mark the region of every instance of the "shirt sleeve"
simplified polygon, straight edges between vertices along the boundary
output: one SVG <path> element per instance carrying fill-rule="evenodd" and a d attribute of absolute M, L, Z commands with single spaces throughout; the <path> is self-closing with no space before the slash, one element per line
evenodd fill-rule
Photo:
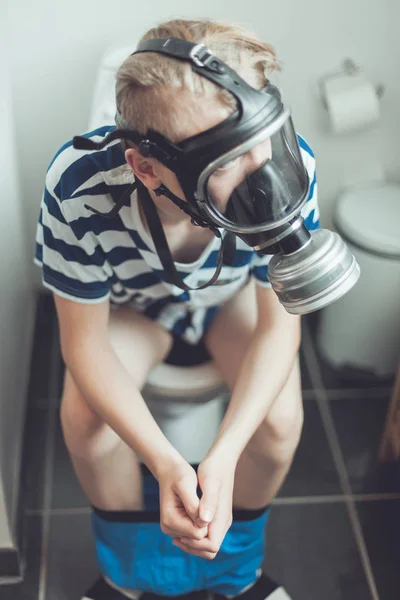
<path fill-rule="evenodd" d="M 102 302 L 110 296 L 110 284 L 106 266 L 106 258 L 93 233 L 89 231 L 82 231 L 82 227 L 74 229 L 73 223 L 68 222 L 63 212 L 62 201 L 57 197 L 47 175 L 46 180 L 46 185 L 42 199 L 37 229 L 34 262 L 42 268 L 42 279 L 43 285 L 55 293 L 65 298 L 81 303 L 92 304 Z"/>
<path fill-rule="evenodd" d="M 316 176 L 315 159 L 313 151 L 304 139 L 298 134 L 299 145 L 304 164 L 308 174 L 310 184 L 308 198 L 301 211 L 301 214 L 304 220 L 305 225 L 309 231 L 319 229 L 320 225 L 317 192 L 317 183 Z M 268 264 L 271 259 L 271 255 L 258 255 L 255 251 L 251 265 L 251 274 L 258 284 L 264 287 L 271 287 L 268 275 Z"/>

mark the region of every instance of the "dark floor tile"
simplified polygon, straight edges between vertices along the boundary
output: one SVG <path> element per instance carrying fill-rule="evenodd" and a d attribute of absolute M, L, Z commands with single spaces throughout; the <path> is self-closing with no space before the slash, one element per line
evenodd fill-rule
<path fill-rule="evenodd" d="M 301 382 L 301 386 L 303 391 L 308 391 L 313 389 L 313 387 L 308 369 L 307 370 L 306 362 L 304 356 L 304 346 L 306 342 L 303 339 L 302 344 L 300 351 L 300 362 Z"/>
<path fill-rule="evenodd" d="M 350 368 L 335 369 L 329 364 L 326 361 L 316 349 L 323 382 L 325 389 L 330 390 L 342 389 L 373 388 L 377 390 L 386 390 L 392 386 L 394 381 L 394 377 L 385 377 L 381 378 L 369 373 Z"/>
<path fill-rule="evenodd" d="M 385 501 L 379 502 L 358 503 L 357 507 L 371 563 L 379 594 L 382 600 L 397 600 L 400 596 L 400 572 L 399 567 L 400 545 L 400 501 Z"/>
<path fill-rule="evenodd" d="M 313 389 L 313 385 L 311 379 L 309 371 L 306 364 L 305 355 L 305 349 L 308 344 L 312 343 L 310 335 L 306 335 L 307 331 L 309 334 L 311 324 L 313 323 L 311 315 L 306 315 L 302 317 L 302 337 L 300 351 L 300 367 L 301 371 L 302 391 L 308 391 Z"/>
<path fill-rule="evenodd" d="M 389 399 L 387 395 L 382 396 L 377 393 L 376 398 L 366 398 L 336 399 L 331 401 L 330 405 L 336 429 L 343 454 L 353 493 L 379 493 L 400 492 L 400 461 L 385 463 L 379 462 L 379 450 L 388 408 Z"/>
<path fill-rule="evenodd" d="M 1 600 L 37 600 L 39 591 L 39 577 L 41 554 L 41 533 L 42 519 L 38 516 L 24 516 L 24 537 L 26 546 L 24 551 L 25 561 L 25 569 L 23 581 L 16 584 L 0 585 L 0 596 Z"/>
<path fill-rule="evenodd" d="M 280 491 L 279 496 L 299 496 L 332 495 L 341 493 L 340 483 L 333 460 L 332 455 L 316 401 L 310 399 L 304 403 L 304 424 L 301 438 L 292 466 L 284 484 Z"/>
<path fill-rule="evenodd" d="M 60 406 L 64 382 L 65 365 L 62 357 L 61 350 L 60 334 L 57 320 L 55 315 L 55 324 L 54 322 L 55 332 L 52 353 L 52 359 L 53 371 L 49 374 L 50 386 L 52 401 L 52 407 L 56 408 Z"/>
<path fill-rule="evenodd" d="M 36 406 L 47 407 L 51 396 L 49 369 L 52 363 L 51 358 L 53 350 L 54 330 L 56 320 L 54 302 L 51 294 L 40 294 L 37 300 L 36 317 L 30 369 L 30 375 L 27 396 L 28 406 L 32 407 Z"/>
<path fill-rule="evenodd" d="M 46 449 L 49 410 L 33 408 L 27 410 L 25 425 L 23 444 L 23 452 L 21 476 L 21 488 L 22 500 L 24 508 L 29 510 L 36 509 L 43 509 L 43 503 Z"/>
<path fill-rule="evenodd" d="M 57 419 L 54 444 L 53 478 L 52 499 L 52 508 L 70 508 L 85 507 L 89 505 L 88 501 L 81 489 L 74 471 L 72 465 L 64 440 L 60 420 L 57 413 Z"/>
<path fill-rule="evenodd" d="M 270 576 L 283 584 L 293 599 L 300 600 L 371 600 L 370 594 L 345 506 L 342 502 L 333 504 L 318 504 L 290 506 L 274 506 L 266 529 L 266 558 L 264 562 L 264 569 Z"/>
<path fill-rule="evenodd" d="M 55 397 L 54 406 L 61 403 L 62 392 L 63 390 L 65 370 L 65 365 L 61 355 L 61 350 L 59 350 L 59 363 L 56 381 L 55 384 L 56 395 Z M 58 404 L 57 402 L 58 399 Z"/>
<path fill-rule="evenodd" d="M 303 328 L 307 328 L 308 332 L 313 340 L 315 339 L 317 331 L 321 316 L 321 310 L 319 310 L 302 316 L 302 320 Z"/>
<path fill-rule="evenodd" d="M 10 579 L 20 578 L 22 575 L 23 564 L 22 563 L 22 557 L 18 549 L 14 548 L 0 548 L 0 582 L 6 578 L 12 578 Z"/>
<path fill-rule="evenodd" d="M 48 568 L 46 600 L 79 600 L 98 576 L 95 558 L 95 553 L 91 527 L 90 514 L 82 515 L 59 515 L 51 517 L 48 557 Z"/>

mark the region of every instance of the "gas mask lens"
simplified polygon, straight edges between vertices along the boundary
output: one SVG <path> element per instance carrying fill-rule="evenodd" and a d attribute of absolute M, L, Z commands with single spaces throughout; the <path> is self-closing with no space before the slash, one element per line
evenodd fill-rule
<path fill-rule="evenodd" d="M 299 210 L 307 195 L 308 189 L 308 177 L 302 162 L 297 140 L 290 117 L 280 129 L 268 137 L 268 128 L 264 132 L 264 139 L 260 140 L 260 134 L 242 144 L 214 163 L 214 167 L 207 178 L 203 190 L 203 196 L 210 213 L 219 223 L 240 228 L 251 228 L 258 227 L 271 228 L 285 222 Z"/>

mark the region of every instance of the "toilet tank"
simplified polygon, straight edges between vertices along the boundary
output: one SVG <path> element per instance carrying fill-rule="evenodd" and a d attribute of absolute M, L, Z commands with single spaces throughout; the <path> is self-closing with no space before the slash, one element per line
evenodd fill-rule
<path fill-rule="evenodd" d="M 130 45 L 126 45 L 119 47 L 114 46 L 107 49 L 103 55 L 98 68 L 89 118 L 89 131 L 105 125 L 111 125 L 115 124 L 115 112 L 116 108 L 115 99 L 115 79 L 117 71 L 120 66 L 124 61 L 135 49 L 137 44 L 133 43 Z"/>

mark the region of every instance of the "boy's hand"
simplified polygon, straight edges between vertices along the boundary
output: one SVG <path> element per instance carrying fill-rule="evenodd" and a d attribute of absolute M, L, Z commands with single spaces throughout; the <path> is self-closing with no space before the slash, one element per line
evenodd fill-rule
<path fill-rule="evenodd" d="M 160 524 L 162 532 L 174 538 L 178 538 L 183 537 L 194 540 L 202 540 L 207 534 L 208 529 L 206 523 L 202 523 L 196 524 L 198 521 L 200 499 L 197 494 L 197 488 L 198 484 L 196 472 L 183 458 L 182 461 L 178 462 L 166 467 L 158 476 L 158 480 L 160 493 Z"/>
<path fill-rule="evenodd" d="M 197 475 L 199 484 L 203 494 L 200 502 L 198 522 L 204 524 L 209 523 L 208 532 L 203 538 L 191 539 L 187 536 L 177 536 L 173 544 L 190 554 L 211 560 L 214 559 L 228 530 L 232 523 L 232 505 L 235 465 L 226 466 L 218 463 L 216 459 L 210 457 L 202 462 L 199 466 Z"/>

